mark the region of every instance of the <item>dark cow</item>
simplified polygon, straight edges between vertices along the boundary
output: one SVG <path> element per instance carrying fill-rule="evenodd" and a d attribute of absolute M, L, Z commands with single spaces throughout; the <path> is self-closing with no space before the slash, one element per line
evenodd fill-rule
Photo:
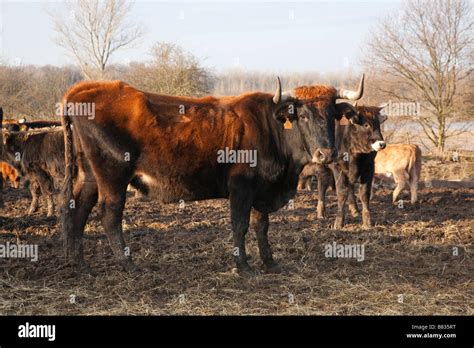
<path fill-rule="evenodd" d="M 19 170 L 22 175 L 31 182 L 29 187 L 32 197 L 32 201 L 27 214 L 31 214 L 37 210 L 40 193 L 46 197 L 48 208 L 48 216 L 54 215 L 54 202 L 53 198 L 54 188 L 54 177 L 64 177 L 64 139 L 60 127 L 56 130 L 31 131 L 9 131 L 5 132 L 3 142 L 3 158 L 9 163 Z"/>
<path fill-rule="evenodd" d="M 344 226 L 344 214 L 346 200 L 353 216 L 358 216 L 358 211 L 354 195 L 354 183 L 359 182 L 359 195 L 362 205 L 362 219 L 364 228 L 372 225 L 370 215 L 369 204 L 374 171 L 374 159 L 378 151 L 384 148 L 385 144 L 380 129 L 380 124 L 386 120 L 386 116 L 380 113 L 382 107 L 358 106 L 356 117 L 352 116 L 349 120 L 345 117 L 336 123 L 336 145 L 338 152 L 338 159 L 329 165 L 319 166 L 317 171 L 318 179 L 318 197 L 317 214 L 318 218 L 324 218 L 325 212 L 325 197 L 328 186 L 335 182 L 338 204 L 337 216 L 334 225 L 335 230 Z"/>
<path fill-rule="evenodd" d="M 165 203 L 183 200 L 191 201 L 218 198 L 230 198 L 234 250 L 233 255 L 239 272 L 251 272 L 245 249 L 245 236 L 250 222 L 255 229 L 261 258 L 266 271 L 278 271 L 278 266 L 273 258 L 267 236 L 269 221 L 268 214 L 284 206 L 295 194 L 299 174 L 305 164 L 312 162 L 329 163 L 334 155 L 333 137 L 334 121 L 322 117 L 312 105 L 282 93 L 279 80 L 275 95 L 258 92 L 219 98 L 209 97 L 199 98 L 167 96 L 140 91 L 120 81 L 106 82 L 82 82 L 71 88 L 64 98 L 63 103 L 95 103 L 95 119 L 75 115 L 63 115 L 66 150 L 66 173 L 64 191 L 65 204 L 62 214 L 62 229 L 66 244 L 66 250 L 76 266 L 84 267 L 82 239 L 85 224 L 92 208 L 97 203 L 100 216 L 114 253 L 127 269 L 135 269 L 130 256 L 124 252 L 125 244 L 122 231 L 122 218 L 127 186 L 133 178 L 138 176 L 145 192 Z M 257 165 L 219 160 L 220 154 L 224 151 L 257 151 Z M 73 188 L 73 164 L 77 164 L 77 178 Z"/>

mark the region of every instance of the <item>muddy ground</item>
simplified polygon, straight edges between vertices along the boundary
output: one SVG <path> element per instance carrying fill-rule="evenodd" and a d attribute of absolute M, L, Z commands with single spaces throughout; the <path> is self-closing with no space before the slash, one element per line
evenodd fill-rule
<path fill-rule="evenodd" d="M 372 203 L 375 227 L 363 231 L 358 218 L 349 217 L 347 226 L 342 230 L 331 230 L 336 205 L 333 193 L 328 196 L 330 219 L 323 221 L 317 220 L 315 210 L 316 192 L 301 192 L 295 197 L 293 209 L 283 209 L 272 215 L 269 237 L 276 258 L 283 267 L 283 274 L 259 274 L 251 278 L 242 277 L 232 272 L 233 263 L 228 201 L 221 200 L 187 203 L 181 210 L 178 204 L 165 205 L 133 199 L 127 201 L 124 224 L 126 240 L 140 272 L 131 274 L 123 271 L 115 262 L 95 211 L 87 227 L 85 244 L 86 260 L 97 275 L 78 275 L 69 267 L 65 265 L 55 218 L 46 218 L 45 204 L 33 216 L 25 217 L 29 201 L 26 191 L 7 188 L 5 197 L 6 207 L 0 210 L 0 242 L 39 244 L 39 260 L 35 262 L 23 259 L 0 259 L 0 314 L 84 314 L 194 314 L 198 315 L 255 314 L 307 314 L 350 315 L 367 314 L 474 315 L 474 264 L 473 259 L 474 189 L 420 189 L 421 204 L 410 206 L 406 192 L 404 208 L 390 204 L 389 188 L 378 189 Z M 364 244 L 366 258 L 360 262 L 352 258 L 325 258 L 324 246 L 334 242 L 344 244 Z M 248 252 L 251 256 L 250 264 L 259 270 L 260 264 L 254 231 L 247 233 Z M 458 255 L 453 255 L 453 247 L 457 247 Z"/>

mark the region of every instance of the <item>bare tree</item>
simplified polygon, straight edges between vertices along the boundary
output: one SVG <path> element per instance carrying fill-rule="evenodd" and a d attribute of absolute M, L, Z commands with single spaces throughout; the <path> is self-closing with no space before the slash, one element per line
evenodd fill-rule
<path fill-rule="evenodd" d="M 173 95 L 179 95 L 198 96 L 209 93 L 212 86 L 212 76 L 210 72 L 202 66 L 197 57 L 185 51 L 179 46 L 169 43 L 158 42 L 151 48 L 151 61 L 143 63 L 132 63 L 125 74 L 124 79 L 128 82 L 137 87 L 148 91 Z"/>
<path fill-rule="evenodd" d="M 141 28 L 126 21 L 126 17 L 131 9 L 131 3 L 124 0 L 79 0 L 72 2 L 67 2 L 65 6 L 65 12 L 59 15 L 50 11 L 55 27 L 57 44 L 66 49 L 75 59 L 80 67 L 85 79 L 102 79 L 106 77 L 106 68 L 111 56 L 117 51 L 134 43 L 142 34 Z"/>
<path fill-rule="evenodd" d="M 425 135 L 439 151 L 443 151 L 446 138 L 464 133 L 468 124 L 460 129 L 450 130 L 451 122 L 458 117 L 461 110 L 457 101 L 459 84 L 473 72 L 472 64 L 474 36 L 473 34 L 474 24 L 471 5 L 468 1 L 460 0 L 408 0 L 397 14 L 393 14 L 381 22 L 372 35 L 368 44 L 369 51 L 365 60 L 366 65 L 377 69 L 379 73 L 395 78 L 400 88 L 383 90 L 388 96 L 402 100 L 416 100 L 421 102 L 423 113 L 414 119 L 420 124 Z"/>

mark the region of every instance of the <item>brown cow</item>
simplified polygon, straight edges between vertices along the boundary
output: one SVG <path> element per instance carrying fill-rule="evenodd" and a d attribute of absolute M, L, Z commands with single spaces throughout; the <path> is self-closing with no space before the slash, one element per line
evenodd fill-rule
<path fill-rule="evenodd" d="M 20 186 L 20 176 L 18 172 L 14 167 L 7 163 L 2 161 L 0 161 L 0 173 L 3 180 L 3 184 L 6 185 L 7 180 L 9 180 L 12 187 L 17 188 L 21 187 Z"/>
<path fill-rule="evenodd" d="M 72 256 L 75 265 L 86 267 L 83 258 L 82 238 L 85 224 L 92 208 L 97 202 L 103 225 L 115 254 L 127 269 L 135 269 L 129 254 L 124 253 L 125 244 L 122 231 L 122 218 L 127 186 L 133 178 L 138 176 L 143 191 L 165 203 L 176 202 L 182 199 L 190 201 L 229 197 L 234 244 L 233 255 L 239 272 L 251 272 L 245 249 L 245 236 L 250 222 L 255 229 L 261 258 L 266 271 L 278 271 L 278 266 L 273 258 L 267 236 L 269 224 L 268 214 L 284 206 L 296 192 L 298 176 L 304 165 L 311 162 L 330 163 L 334 154 L 333 139 L 334 119 L 322 117 L 312 105 L 282 93 L 279 80 L 275 95 L 258 92 L 219 98 L 209 97 L 199 98 L 167 96 L 140 91 L 120 81 L 106 82 L 81 82 L 70 89 L 64 97 L 63 104 L 95 103 L 95 119 L 75 115 L 67 115 L 65 107 L 63 121 L 65 139 L 66 173 L 64 191 L 64 203 L 61 223 L 68 256 Z M 246 163 L 234 160 L 237 151 L 246 154 L 256 153 L 258 161 Z M 73 167 L 76 163 L 78 171 L 76 181 L 73 188 Z M 234 151 L 234 156 L 220 158 L 223 152 Z"/>
<path fill-rule="evenodd" d="M 420 177 L 422 163 L 422 154 L 420 149 L 417 145 L 411 144 L 392 144 L 387 146 L 384 150 L 379 151 L 375 159 L 375 174 L 383 174 L 390 173 L 393 177 L 397 185 L 393 193 L 392 201 L 395 203 L 399 194 L 405 187 L 407 183 L 409 183 L 411 194 L 411 203 L 413 204 L 417 202 L 417 193 L 418 181 Z"/>

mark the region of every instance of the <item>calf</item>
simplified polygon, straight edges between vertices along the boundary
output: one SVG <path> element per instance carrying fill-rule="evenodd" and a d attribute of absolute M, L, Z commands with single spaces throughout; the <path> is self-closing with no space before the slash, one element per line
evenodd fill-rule
<path fill-rule="evenodd" d="M 386 146 L 386 148 L 378 152 L 375 158 L 375 174 L 383 174 L 390 173 L 393 177 L 397 185 L 393 193 L 392 201 L 395 203 L 400 192 L 403 190 L 407 183 L 409 183 L 411 194 L 411 203 L 413 204 L 417 202 L 417 193 L 418 181 L 420 177 L 422 153 L 419 147 L 413 144 L 394 144 Z"/>
<path fill-rule="evenodd" d="M 17 170 L 6 162 L 0 161 L 0 171 L 3 183 L 3 185 L 6 185 L 7 180 L 9 180 L 12 187 L 17 188 L 21 187 L 20 186 L 20 176 Z"/>
<path fill-rule="evenodd" d="M 32 197 L 32 201 L 27 214 L 33 214 L 38 208 L 38 201 L 40 193 L 46 197 L 48 208 L 47 216 L 52 216 L 54 213 L 54 202 L 53 198 L 54 186 L 54 182 L 53 177 L 64 176 L 64 144 L 63 135 L 60 127 L 58 130 L 42 131 L 30 131 L 26 132 L 22 131 L 7 131 L 4 135 L 3 143 L 4 159 L 17 168 L 19 168 L 21 173 L 30 181 L 30 190 Z"/>
<path fill-rule="evenodd" d="M 364 228 L 372 226 L 369 207 L 371 188 L 374 172 L 374 159 L 378 151 L 384 148 L 385 144 L 380 129 L 380 124 L 386 120 L 386 116 L 380 113 L 382 108 L 366 106 L 357 106 L 357 116 L 351 117 L 349 121 L 344 117 L 340 122 L 336 122 L 336 146 L 339 156 L 337 161 L 328 165 L 318 165 L 318 197 L 317 214 L 318 218 L 324 218 L 325 212 L 325 197 L 327 189 L 334 179 L 336 188 L 338 205 L 336 219 L 334 225 L 335 230 L 344 226 L 345 205 L 347 200 L 352 215 L 357 216 L 357 208 L 353 191 L 355 182 L 360 182 L 359 195 L 362 205 L 362 219 Z"/>

